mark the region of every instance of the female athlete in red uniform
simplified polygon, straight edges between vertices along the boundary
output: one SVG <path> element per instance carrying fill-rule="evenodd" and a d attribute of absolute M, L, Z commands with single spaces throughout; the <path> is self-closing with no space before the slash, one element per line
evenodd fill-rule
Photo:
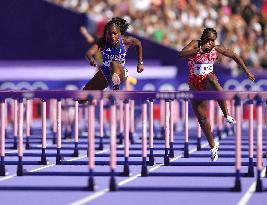
<path fill-rule="evenodd" d="M 188 57 L 189 59 L 188 63 L 189 71 L 189 83 L 190 90 L 211 90 L 222 91 L 223 89 L 219 83 L 217 78 L 213 71 L 213 65 L 216 60 L 218 56 L 218 53 L 233 59 L 243 70 L 246 74 L 249 79 L 253 81 L 255 80 L 254 75 L 250 73 L 248 69 L 241 58 L 236 54 L 232 50 L 228 49 L 221 45 L 215 45 L 215 41 L 217 37 L 217 33 L 215 29 L 211 28 L 205 28 L 200 39 L 201 40 L 193 40 L 179 52 L 179 57 Z M 219 143 L 213 140 L 214 138 L 209 121 L 207 119 L 208 106 L 206 100 L 192 100 L 192 108 L 208 141 L 211 149 L 211 160 L 216 161 L 218 157 L 217 151 L 219 147 Z M 229 115 L 226 104 L 225 100 L 219 100 L 218 103 L 228 123 L 235 123 L 235 120 Z"/>

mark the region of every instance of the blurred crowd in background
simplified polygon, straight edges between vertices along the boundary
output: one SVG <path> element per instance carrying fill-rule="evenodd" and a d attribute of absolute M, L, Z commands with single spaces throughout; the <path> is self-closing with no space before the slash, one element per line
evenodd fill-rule
<path fill-rule="evenodd" d="M 216 29 L 218 33 L 217 44 L 221 44 L 233 50 L 243 58 L 248 66 L 259 70 L 263 69 L 267 69 L 267 0 L 172 0 L 46 0 L 75 11 L 87 14 L 90 21 L 98 22 L 97 26 L 94 28 L 88 24 L 89 31 L 101 36 L 105 22 L 115 16 L 120 16 L 127 20 L 131 25 L 130 31 L 138 35 L 152 40 L 156 42 L 175 49 L 180 50 L 193 39 L 199 39 L 204 27 L 212 27 Z M 237 75 L 239 72 L 235 63 L 228 58 L 222 58 L 221 63 L 227 67 L 232 68 Z"/>

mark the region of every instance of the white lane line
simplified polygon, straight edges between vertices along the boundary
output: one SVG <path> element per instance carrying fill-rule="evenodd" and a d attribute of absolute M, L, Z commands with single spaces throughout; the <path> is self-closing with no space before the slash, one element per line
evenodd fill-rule
<path fill-rule="evenodd" d="M 107 188 L 105 188 L 93 194 L 83 198 L 74 202 L 69 204 L 70 205 L 83 205 L 88 203 L 100 197 L 109 192 L 109 189 Z M 141 176 L 141 174 L 137 174 L 122 181 L 118 183 L 118 186 L 121 186 L 130 182 L 136 179 Z M 164 165 L 163 163 L 158 165 L 157 165 L 148 170 L 150 172 L 151 172 L 163 166 Z M 184 155 L 182 154 L 181 154 L 176 157 L 170 160 L 170 162 L 172 162 L 182 157 Z M 198 148 L 194 148 L 189 152 L 190 154 L 198 150 L 196 149 Z M 207 143 L 206 143 L 201 146 L 204 147 L 205 147 L 209 144 Z"/>
<path fill-rule="evenodd" d="M 14 151 L 8 151 L 4 153 L 6 154 L 18 152 L 17 150 L 12 150 Z"/>
<path fill-rule="evenodd" d="M 35 172 L 51 167 L 55 166 L 57 164 L 51 164 L 49 165 L 48 165 L 35 169 L 28 171 L 29 172 Z M 0 177 L 0 181 L 2 181 L 10 179 L 15 177 L 18 176 L 14 174 L 12 175 L 1 178 Z M 67 160 L 68 161 L 73 161 L 85 158 L 87 157 L 87 155 L 83 155 L 83 156 L 78 157 Z M 104 150 L 97 152 L 94 154 L 99 154 L 104 153 L 109 151 L 109 149 L 104 149 Z M 120 148 L 124 146 L 122 145 L 117 146 Z"/>
<path fill-rule="evenodd" d="M 237 204 L 238 205 L 244 205 L 248 204 L 249 201 L 252 196 L 255 192 L 257 180 L 254 180 L 250 187 L 248 189 L 243 196 L 239 201 Z M 266 166 L 261 172 L 261 174 L 260 174 L 263 179 L 264 175 L 264 174 L 266 170 Z"/>
<path fill-rule="evenodd" d="M 0 177 L 0 181 L 3 181 L 14 177 L 17 176 L 13 174 L 13 175 L 8 176 L 1 178 Z"/>

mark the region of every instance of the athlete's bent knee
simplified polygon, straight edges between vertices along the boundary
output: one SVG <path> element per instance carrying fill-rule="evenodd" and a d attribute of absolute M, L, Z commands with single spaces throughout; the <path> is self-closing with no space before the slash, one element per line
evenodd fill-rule
<path fill-rule="evenodd" d="M 113 85 L 120 85 L 121 81 L 119 75 L 115 73 L 112 75 L 112 79 Z"/>

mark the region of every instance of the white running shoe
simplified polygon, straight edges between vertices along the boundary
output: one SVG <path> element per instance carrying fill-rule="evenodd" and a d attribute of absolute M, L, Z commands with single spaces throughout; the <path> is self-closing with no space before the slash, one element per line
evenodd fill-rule
<path fill-rule="evenodd" d="M 228 115 L 227 114 L 226 121 L 230 124 L 235 124 L 236 122 L 232 116 Z"/>
<path fill-rule="evenodd" d="M 219 142 L 215 141 L 215 146 L 210 150 L 211 154 L 211 161 L 213 162 L 217 160 L 218 158 L 218 154 Z"/>

